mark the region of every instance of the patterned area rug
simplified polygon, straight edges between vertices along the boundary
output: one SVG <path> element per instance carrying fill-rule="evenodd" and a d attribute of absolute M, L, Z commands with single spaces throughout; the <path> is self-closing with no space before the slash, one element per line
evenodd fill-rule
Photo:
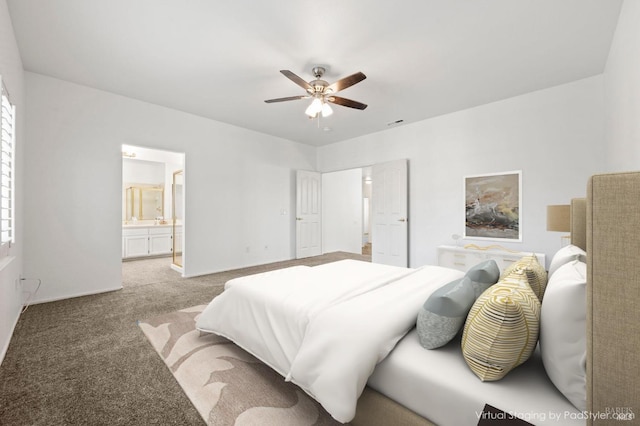
<path fill-rule="evenodd" d="M 287 382 L 276 372 L 228 340 L 213 334 L 202 334 L 195 329 L 195 322 L 205 305 L 185 309 L 148 320 L 140 321 L 139 325 L 144 333 L 208 425 L 222 426 L 231 425 L 299 426 L 308 425 L 340 425 L 320 405 L 294 384 Z"/>

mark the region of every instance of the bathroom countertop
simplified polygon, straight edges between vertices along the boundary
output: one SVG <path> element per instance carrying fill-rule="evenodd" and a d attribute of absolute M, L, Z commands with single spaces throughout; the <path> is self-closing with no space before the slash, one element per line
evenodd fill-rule
<path fill-rule="evenodd" d="M 164 224 L 157 224 L 157 225 L 152 223 L 148 224 L 139 224 L 135 223 L 137 224 L 123 224 L 122 227 L 127 229 L 132 228 L 144 228 L 151 227 L 155 228 L 166 227 L 170 227 L 174 226 L 170 223 Z"/>

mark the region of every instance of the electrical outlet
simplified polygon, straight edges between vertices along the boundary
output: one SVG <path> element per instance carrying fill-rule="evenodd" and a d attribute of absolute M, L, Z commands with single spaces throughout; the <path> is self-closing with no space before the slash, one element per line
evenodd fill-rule
<path fill-rule="evenodd" d="M 25 280 L 26 282 L 27 280 L 27 278 L 23 277 L 22 274 L 19 274 L 18 278 L 16 278 L 15 283 L 15 288 L 17 289 L 22 285 L 24 289 Z"/>

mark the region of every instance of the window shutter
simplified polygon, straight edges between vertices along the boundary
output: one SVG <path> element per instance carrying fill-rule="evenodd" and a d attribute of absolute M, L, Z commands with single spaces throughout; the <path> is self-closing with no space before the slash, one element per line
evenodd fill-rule
<path fill-rule="evenodd" d="M 15 128 L 15 107 L 10 103 L 9 94 L 0 79 L 2 90 L 0 110 L 1 131 L 0 146 L 0 245 L 11 244 L 14 240 L 14 176 Z"/>

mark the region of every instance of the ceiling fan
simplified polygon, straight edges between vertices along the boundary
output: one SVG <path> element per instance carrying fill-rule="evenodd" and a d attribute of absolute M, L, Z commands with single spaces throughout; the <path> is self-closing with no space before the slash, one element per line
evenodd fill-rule
<path fill-rule="evenodd" d="M 310 118 L 316 118 L 320 114 L 325 118 L 333 113 L 329 103 L 361 110 L 365 109 L 367 105 L 360 102 L 341 97 L 334 95 L 338 92 L 356 84 L 365 79 L 367 77 L 361 72 L 359 72 L 339 80 L 331 84 L 321 79 L 325 72 L 325 68 L 318 66 L 311 69 L 316 79 L 309 82 L 307 82 L 289 70 L 281 70 L 280 72 L 292 81 L 307 91 L 306 95 L 295 96 L 265 100 L 266 103 L 270 103 L 313 98 L 313 100 L 305 112 Z"/>

